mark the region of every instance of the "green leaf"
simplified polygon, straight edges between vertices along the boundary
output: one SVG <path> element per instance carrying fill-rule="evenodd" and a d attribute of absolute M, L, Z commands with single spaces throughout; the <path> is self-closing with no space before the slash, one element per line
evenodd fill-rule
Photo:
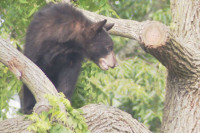
<path fill-rule="evenodd" d="M 25 0 L 19 0 L 19 2 L 23 4 L 27 4 L 28 2 Z"/>
<path fill-rule="evenodd" d="M 28 17 L 32 16 L 36 11 L 37 8 L 33 7 L 35 8 L 31 8 L 33 9 L 29 12 Z"/>

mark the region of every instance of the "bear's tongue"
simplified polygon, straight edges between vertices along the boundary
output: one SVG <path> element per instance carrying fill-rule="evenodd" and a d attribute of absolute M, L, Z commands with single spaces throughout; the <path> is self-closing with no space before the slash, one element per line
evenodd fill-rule
<path fill-rule="evenodd" d="M 104 59 L 101 59 L 99 62 L 99 64 L 100 68 L 104 70 L 108 70 L 109 68 L 109 67 Z"/>

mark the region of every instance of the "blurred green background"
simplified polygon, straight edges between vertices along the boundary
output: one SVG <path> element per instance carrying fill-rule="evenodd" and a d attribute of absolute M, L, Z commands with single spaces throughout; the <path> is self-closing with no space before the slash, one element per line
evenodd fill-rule
<path fill-rule="evenodd" d="M 102 103 L 108 105 L 117 107 L 131 114 L 134 118 L 143 123 L 153 132 L 160 132 L 160 126 L 161 126 L 165 84 L 166 74 L 166 69 L 153 57 L 142 50 L 136 41 L 116 36 L 112 36 L 115 46 L 114 50 L 118 59 L 119 67 L 107 71 L 103 71 L 90 61 L 85 60 L 82 66 L 82 70 L 72 100 L 73 107 L 78 108 L 91 103 Z M 171 20 L 169 4 L 170 4 L 169 0 L 77 0 L 72 3 L 78 7 L 107 16 L 140 21 L 149 20 L 153 20 L 160 21 L 169 26 Z M 23 52 L 23 47 L 25 38 L 26 30 L 35 12 L 36 12 L 47 3 L 45 0 L 0 0 L 0 36 L 7 40 L 19 50 Z M 18 101 L 16 98 L 16 94 L 21 90 L 22 83 L 16 79 L 10 71 L 2 64 L 0 64 L 0 120 L 1 120 L 14 116 L 16 112 L 12 113 L 15 108 L 12 104 L 7 104 L 13 101 Z"/>

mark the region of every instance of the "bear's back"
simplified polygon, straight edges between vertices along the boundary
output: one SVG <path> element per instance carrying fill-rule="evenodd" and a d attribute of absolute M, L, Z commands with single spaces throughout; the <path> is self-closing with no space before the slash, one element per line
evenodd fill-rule
<path fill-rule="evenodd" d="M 62 23 L 70 20 L 74 20 L 75 19 L 77 21 L 85 21 L 86 19 L 86 17 L 79 11 L 72 6 L 68 4 L 65 4 L 61 3 L 59 4 L 49 4 L 41 9 L 40 11 L 35 14 L 34 19 L 36 21 L 41 21 L 39 22 L 46 20 L 54 20 L 56 24 L 57 23 Z"/>
<path fill-rule="evenodd" d="M 26 39 L 26 43 L 25 47 L 24 54 L 28 57 L 35 63 L 38 55 L 37 52 L 41 53 L 45 53 L 43 52 L 39 52 L 39 50 L 51 49 L 49 48 L 48 48 L 53 41 L 54 45 L 56 43 L 66 43 L 67 41 L 75 39 L 79 34 L 82 27 L 86 27 L 92 24 L 92 22 L 88 19 L 79 11 L 75 9 L 75 8 L 68 4 L 62 4 L 49 4 L 40 10 L 40 11 L 35 14 L 33 19 L 28 29 Z M 77 29 L 77 31 L 74 30 Z"/>

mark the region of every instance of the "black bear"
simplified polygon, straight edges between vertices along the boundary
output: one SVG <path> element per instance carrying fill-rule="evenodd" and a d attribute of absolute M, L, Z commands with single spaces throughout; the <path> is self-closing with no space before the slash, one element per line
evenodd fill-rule
<path fill-rule="evenodd" d="M 82 62 L 85 57 L 91 60 L 97 64 L 101 69 L 106 70 L 110 68 L 114 68 L 117 64 L 115 56 L 113 52 L 113 42 L 109 35 L 108 35 L 107 31 L 112 28 L 114 24 L 106 24 L 106 20 L 95 23 L 86 18 L 81 12 L 77 10 L 73 7 L 67 4 L 61 3 L 63 4 L 50 4 L 46 6 L 36 13 L 28 29 L 26 37 L 26 42 L 24 52 L 24 54 L 43 70 L 43 71 L 52 82 L 55 86 L 59 92 L 63 92 L 69 100 L 72 95 L 75 85 L 80 71 Z M 24 86 L 21 99 L 22 112 L 26 114 L 31 113 L 36 101 L 31 93 L 26 86 Z"/>

